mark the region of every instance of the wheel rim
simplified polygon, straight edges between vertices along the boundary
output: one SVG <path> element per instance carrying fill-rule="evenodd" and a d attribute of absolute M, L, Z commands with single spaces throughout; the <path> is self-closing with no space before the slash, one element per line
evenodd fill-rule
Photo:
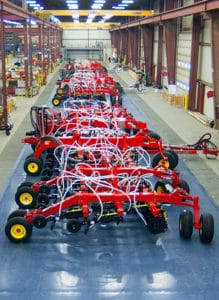
<path fill-rule="evenodd" d="M 31 194 L 27 193 L 24 193 L 20 195 L 19 199 L 21 204 L 25 205 L 29 205 L 32 204 L 33 200 L 33 198 Z"/>
<path fill-rule="evenodd" d="M 39 171 L 39 167 L 37 163 L 31 162 L 33 163 L 29 163 L 27 168 L 29 173 L 37 173 Z"/>
<path fill-rule="evenodd" d="M 202 236 L 203 230 L 203 224 L 201 220 L 200 222 L 199 226 L 200 224 L 199 232 L 200 236 Z"/>
<path fill-rule="evenodd" d="M 161 159 L 158 164 L 164 166 L 165 168 L 169 168 L 170 166 L 169 160 L 167 160 Z"/>
<path fill-rule="evenodd" d="M 26 226 L 24 226 L 21 224 L 16 224 L 12 226 L 10 231 L 11 237 L 12 237 L 17 240 L 22 239 L 26 237 L 27 231 L 25 227 Z"/>
<path fill-rule="evenodd" d="M 62 90 L 60 87 L 57 91 L 57 94 L 61 95 L 63 91 Z"/>
<path fill-rule="evenodd" d="M 59 100 L 58 99 L 54 99 L 53 102 L 54 105 L 59 105 Z"/>
<path fill-rule="evenodd" d="M 156 187 L 156 192 L 159 193 L 163 193 L 164 191 L 164 190 L 163 186 L 159 185 Z"/>

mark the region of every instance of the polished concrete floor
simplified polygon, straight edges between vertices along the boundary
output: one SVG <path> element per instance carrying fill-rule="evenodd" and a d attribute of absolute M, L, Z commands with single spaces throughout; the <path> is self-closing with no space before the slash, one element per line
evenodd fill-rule
<path fill-rule="evenodd" d="M 1 259 L 0 282 L 0 299 L 19 299 L 23 298 L 28 300 L 51 299 L 101 300 L 106 299 L 124 300 L 143 299 L 183 299 L 216 299 L 219 295 L 219 249 L 218 218 L 219 210 L 217 201 L 219 197 L 217 170 L 218 159 L 210 163 L 202 156 L 182 154 L 177 169 L 183 178 L 189 183 L 192 195 L 198 195 L 200 199 L 201 211 L 210 213 L 214 216 L 215 226 L 215 236 L 211 244 L 202 244 L 199 240 L 198 232 L 194 231 L 191 241 L 180 240 L 178 230 L 178 224 L 179 214 L 182 208 L 174 206 L 167 206 L 168 224 L 168 230 L 164 233 L 156 235 L 151 234 L 140 219 L 135 215 L 128 215 L 123 223 L 117 225 L 113 223 L 105 225 L 98 224 L 90 229 L 86 235 L 83 231 L 70 235 L 65 229 L 65 224 L 58 223 L 52 231 L 50 227 L 39 229 L 34 228 L 32 238 L 28 243 L 20 244 L 13 244 L 5 237 L 4 229 L 8 214 L 16 208 L 14 197 L 17 185 L 27 179 L 23 169 L 23 163 L 26 156 L 30 153 L 30 149 L 20 143 L 20 139 L 30 127 L 27 113 L 24 117 L 24 121 L 14 131 L 0 155 L 1 171 L 1 189 L 0 208 L 1 214 L 0 225 L 0 253 Z M 181 109 L 175 109 L 162 102 L 161 96 L 152 89 L 142 94 L 128 93 L 124 96 L 124 104 L 133 115 L 140 120 L 146 121 L 149 127 L 160 134 L 167 143 L 184 143 L 193 138 L 195 128 L 200 128 L 200 134 L 210 129 L 201 127 L 198 121 L 187 117 L 188 113 Z M 56 75 L 53 76 L 48 86 L 36 101 L 38 105 L 49 103 L 54 89 L 54 83 Z M 130 79 L 126 73 L 113 74 L 125 87 Z M 191 122 L 186 138 L 185 126 L 189 126 L 188 122 Z M 217 139 L 218 132 L 214 130 L 213 137 Z M 182 123 L 182 117 L 186 118 L 186 123 Z M 174 118 L 175 125 L 171 126 Z"/>

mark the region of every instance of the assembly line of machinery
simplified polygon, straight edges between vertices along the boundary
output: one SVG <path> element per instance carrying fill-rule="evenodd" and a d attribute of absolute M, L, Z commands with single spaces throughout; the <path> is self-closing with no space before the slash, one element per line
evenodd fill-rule
<path fill-rule="evenodd" d="M 53 108 L 46 106 L 32 106 L 30 113 L 30 131 L 24 133 L 23 144 L 29 144 L 32 153 L 26 157 L 23 167 L 28 179 L 19 185 L 15 193 L 15 201 L 18 208 L 9 214 L 5 227 L 5 234 L 10 241 L 17 243 L 29 241 L 33 232 L 33 228 L 42 229 L 49 224 L 53 230 L 58 222 L 64 221 L 67 232 L 74 233 L 83 228 L 86 233 L 95 225 L 113 222 L 117 224 L 124 222 L 131 214 L 139 218 L 151 233 L 158 234 L 168 230 L 168 219 L 165 209 L 165 205 L 173 205 L 182 207 L 179 219 L 179 232 L 181 239 L 190 240 L 194 229 L 198 230 L 201 243 L 211 243 L 214 237 L 214 220 L 212 214 L 200 211 L 199 196 L 190 195 L 190 188 L 187 182 L 181 178 L 181 174 L 174 170 L 178 163 L 180 153 L 195 155 L 201 153 L 214 158 L 218 157 L 218 149 L 212 141 L 209 133 L 204 134 L 198 141 L 191 145 L 173 145 L 165 144 L 159 134 L 149 129 L 147 123 L 139 121 L 122 105 L 123 88 L 107 72 L 106 68 L 96 61 L 83 61 L 79 60 L 72 63 L 68 63 L 61 74 L 62 78 L 57 83 L 58 87 L 52 101 Z"/>

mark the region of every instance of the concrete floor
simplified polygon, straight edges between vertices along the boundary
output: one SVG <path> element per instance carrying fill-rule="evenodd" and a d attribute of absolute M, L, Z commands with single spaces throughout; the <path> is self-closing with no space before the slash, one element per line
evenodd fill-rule
<path fill-rule="evenodd" d="M 52 231 L 49 227 L 41 229 L 34 229 L 31 240 L 27 243 L 17 245 L 8 241 L 4 233 L 4 228 L 8 214 L 16 208 L 14 196 L 17 185 L 26 179 L 23 169 L 23 163 L 30 150 L 19 142 L 25 131 L 30 129 L 27 112 L 21 125 L 14 128 L 9 140 L 5 145 L 0 155 L 1 174 L 0 221 L 0 255 L 1 259 L 0 282 L 0 299 L 19 299 L 23 298 L 29 300 L 51 299 L 56 300 L 71 299 L 80 300 L 84 299 L 95 300 L 112 299 L 116 300 L 151 299 L 183 300 L 188 299 L 201 300 L 218 298 L 219 292 L 219 260 L 218 253 L 219 249 L 218 218 L 219 211 L 217 202 L 219 192 L 217 187 L 218 181 L 218 159 L 209 163 L 204 156 L 188 155 L 182 154 L 177 169 L 181 175 L 190 185 L 192 195 L 198 195 L 200 199 L 201 210 L 213 214 L 215 222 L 215 236 L 213 242 L 207 246 L 199 241 L 198 232 L 194 231 L 191 241 L 180 240 L 178 230 L 178 222 L 179 214 L 182 208 L 174 206 L 167 206 L 168 224 L 167 232 L 157 235 L 152 235 L 138 217 L 134 215 L 127 216 L 124 222 L 120 224 L 97 225 L 90 229 L 86 235 L 83 231 L 73 234 L 68 234 L 63 223 L 58 223 Z M 142 94 L 128 93 L 124 96 L 124 104 L 137 119 L 146 121 L 149 127 L 160 134 L 166 143 L 191 143 L 209 129 L 202 126 L 196 119 L 188 117 L 188 113 L 182 109 L 174 108 L 163 102 L 159 93 L 151 89 Z M 36 101 L 38 105 L 49 103 L 53 92 L 56 74 L 53 75 L 48 86 Z M 113 75 L 125 85 L 132 81 L 125 72 Z M 218 142 L 218 131 L 213 131 L 213 136 Z"/>

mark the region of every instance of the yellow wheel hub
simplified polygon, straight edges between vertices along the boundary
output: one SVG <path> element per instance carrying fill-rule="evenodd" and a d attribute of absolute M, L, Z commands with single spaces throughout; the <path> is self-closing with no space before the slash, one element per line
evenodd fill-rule
<path fill-rule="evenodd" d="M 160 185 L 158 185 L 156 191 L 157 189 L 157 193 L 163 193 L 164 191 L 163 187 Z"/>
<path fill-rule="evenodd" d="M 12 226 L 10 232 L 10 233 L 13 238 L 18 240 L 21 239 L 25 238 L 26 234 L 27 234 L 27 230 L 26 230 L 25 226 L 24 226 L 20 224 L 16 224 Z"/>
<path fill-rule="evenodd" d="M 57 94 L 61 95 L 63 92 L 63 91 L 60 87 L 57 91 Z"/>
<path fill-rule="evenodd" d="M 27 205 L 31 204 L 33 202 L 33 198 L 31 194 L 29 193 L 22 193 L 19 198 L 20 202 L 21 203 Z"/>
<path fill-rule="evenodd" d="M 54 105 L 57 105 L 61 102 L 57 99 L 54 99 L 53 102 Z"/>
<path fill-rule="evenodd" d="M 170 164 L 169 165 L 169 160 L 166 160 L 162 159 L 158 162 L 160 163 L 158 164 L 166 168 L 169 168 Z"/>
<path fill-rule="evenodd" d="M 29 173 L 37 173 L 39 169 L 39 168 L 38 164 L 33 162 L 34 163 L 30 163 L 28 164 L 28 168 L 27 168 Z"/>

